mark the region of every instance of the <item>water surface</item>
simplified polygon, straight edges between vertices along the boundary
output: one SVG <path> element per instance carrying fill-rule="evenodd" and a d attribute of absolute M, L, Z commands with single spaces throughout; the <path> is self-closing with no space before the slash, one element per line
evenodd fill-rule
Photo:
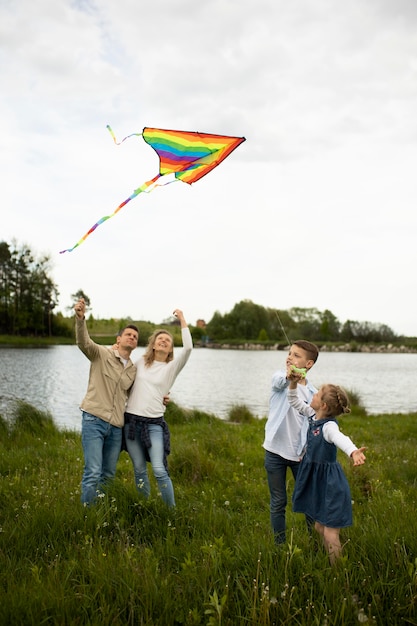
<path fill-rule="evenodd" d="M 180 374 L 171 393 L 172 399 L 182 407 L 195 408 L 225 417 L 230 407 L 236 404 L 245 404 L 256 415 L 262 417 L 267 415 L 271 380 L 274 371 L 283 367 L 285 363 L 286 351 L 257 351 L 194 349 L 189 361 Z M 70 429 L 80 430 L 81 419 L 79 405 L 86 391 L 89 367 L 89 361 L 76 346 L 55 346 L 46 348 L 24 349 L 20 348 L 0 349 L 0 411 L 3 415 L 13 399 L 20 398 L 39 408 L 50 411 L 58 425 Z M 321 353 L 317 362 L 310 372 L 310 380 L 317 386 L 325 382 L 338 384 L 359 394 L 368 414 L 417 412 L 417 387 L 416 382 L 417 354 Z M 134 353 L 133 358 L 139 357 L 145 349 L 139 347 Z"/>

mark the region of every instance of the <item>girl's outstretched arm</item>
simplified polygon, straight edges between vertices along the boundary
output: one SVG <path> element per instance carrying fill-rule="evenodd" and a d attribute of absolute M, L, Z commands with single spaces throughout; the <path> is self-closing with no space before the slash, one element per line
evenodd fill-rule
<path fill-rule="evenodd" d="M 364 454 L 364 450 L 366 450 L 366 447 L 362 447 L 352 452 L 351 457 L 353 461 L 353 465 L 356 466 L 361 465 L 365 463 L 366 457 Z"/>

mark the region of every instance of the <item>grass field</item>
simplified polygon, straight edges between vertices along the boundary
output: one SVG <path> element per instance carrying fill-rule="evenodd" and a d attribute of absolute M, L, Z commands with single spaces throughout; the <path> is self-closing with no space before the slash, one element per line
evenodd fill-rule
<path fill-rule="evenodd" d="M 83 508 L 79 500 L 83 460 L 79 433 L 59 431 L 47 415 L 26 404 L 18 403 L 14 414 L 0 417 L 0 624 L 9 625 L 200 625 L 296 625 L 339 626 L 363 623 L 379 625 L 417 625 L 417 414 L 368 416 L 357 406 L 349 416 L 340 420 L 341 428 L 359 445 L 368 446 L 366 465 L 354 469 L 340 451 L 339 456 L 352 489 L 354 525 L 341 533 L 345 553 L 337 567 L 331 568 L 316 537 L 309 538 L 303 516 L 288 511 L 288 544 L 275 548 L 269 522 L 269 499 L 263 460 L 264 421 L 253 418 L 245 407 L 233 407 L 228 421 L 170 404 L 166 415 L 171 428 L 172 452 L 169 459 L 178 507 L 173 511 L 164 507 L 153 482 L 152 499 L 140 502 L 134 486 L 132 465 L 126 451 L 120 455 L 116 480 L 94 508 Z"/>

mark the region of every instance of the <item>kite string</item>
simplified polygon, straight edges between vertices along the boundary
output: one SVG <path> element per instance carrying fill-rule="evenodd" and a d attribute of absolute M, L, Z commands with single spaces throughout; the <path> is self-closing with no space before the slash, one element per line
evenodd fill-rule
<path fill-rule="evenodd" d="M 281 320 L 277 310 L 275 312 L 280 325 L 283 333 L 288 343 L 288 345 L 291 345 L 291 342 L 288 337 Z"/>

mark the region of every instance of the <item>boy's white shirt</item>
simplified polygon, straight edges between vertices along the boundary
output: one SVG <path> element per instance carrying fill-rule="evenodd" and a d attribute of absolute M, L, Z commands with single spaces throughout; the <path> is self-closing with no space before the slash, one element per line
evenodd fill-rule
<path fill-rule="evenodd" d="M 269 413 L 265 428 L 265 436 L 263 444 L 264 449 L 272 453 L 292 461 L 300 461 L 306 442 L 308 427 L 308 420 L 299 415 L 297 411 L 289 405 L 287 394 L 289 382 L 286 377 L 286 370 L 277 370 L 272 377 L 272 384 Z M 317 390 L 306 378 L 306 385 L 302 386 L 307 396 L 307 400 L 309 403 Z M 294 440 L 294 433 L 289 437 L 287 437 L 287 422 L 291 422 L 297 429 L 296 440 Z M 290 441 L 294 443 L 290 446 Z M 298 422 L 298 429 L 296 426 Z M 284 442 L 283 437 L 286 438 Z"/>

